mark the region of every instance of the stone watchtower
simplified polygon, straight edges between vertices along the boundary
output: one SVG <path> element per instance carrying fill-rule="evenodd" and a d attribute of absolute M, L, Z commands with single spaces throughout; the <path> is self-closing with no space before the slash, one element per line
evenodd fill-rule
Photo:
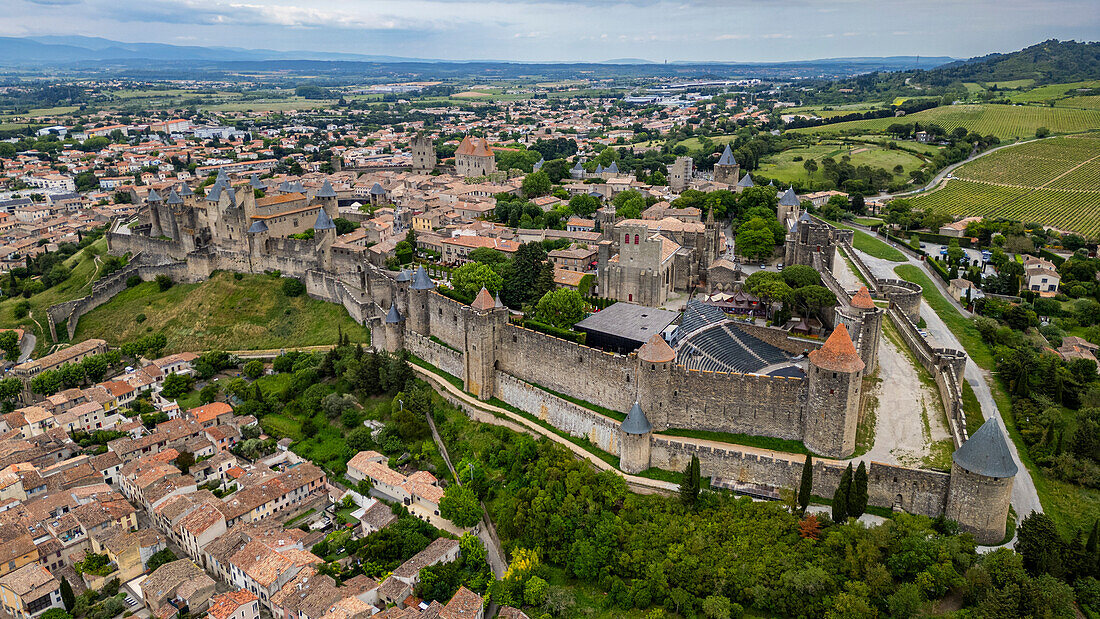
<path fill-rule="evenodd" d="M 337 195 L 330 182 L 326 179 L 321 188 L 315 195 L 316 198 L 330 219 L 336 219 L 339 215 L 337 201 Z"/>
<path fill-rule="evenodd" d="M 390 308 L 383 322 L 384 346 L 385 350 L 392 353 L 404 348 L 404 332 L 405 320 L 398 309 L 396 300 L 390 304 Z"/>
<path fill-rule="evenodd" d="M 846 326 L 865 366 L 865 372 L 869 373 L 874 372 L 877 367 L 877 361 L 878 349 L 882 331 L 882 320 L 885 313 L 883 309 L 876 306 L 866 286 L 862 286 L 847 305 L 839 305 L 836 309 L 836 322 Z"/>
<path fill-rule="evenodd" d="M 411 139 L 412 165 L 412 171 L 422 173 L 429 173 L 435 169 L 437 162 L 437 156 L 434 142 L 428 135 L 417 135 Z"/>
<path fill-rule="evenodd" d="M 718 162 L 714 165 L 713 174 L 715 182 L 724 183 L 730 185 L 736 185 L 739 180 L 739 170 L 740 166 L 733 156 L 730 146 L 727 144 Z"/>
<path fill-rule="evenodd" d="M 944 516 L 957 522 L 962 530 L 972 533 L 980 544 L 997 544 L 1004 538 L 1014 479 L 1018 469 L 1006 441 L 999 417 L 995 416 L 987 420 L 973 436 L 954 452 L 952 468 Z"/>
<path fill-rule="evenodd" d="M 624 473 L 633 474 L 650 469 L 651 437 L 652 426 L 636 400 L 626 418 L 620 425 L 620 468 Z"/>
<path fill-rule="evenodd" d="M 496 395 L 496 353 L 507 316 L 507 310 L 483 287 L 470 306 L 471 313 L 467 316 L 465 336 L 466 341 L 465 350 L 465 389 L 485 402 Z"/>
<path fill-rule="evenodd" d="M 784 227 L 790 227 L 794 222 L 798 220 L 801 214 L 801 203 L 797 195 L 791 187 L 778 198 L 777 218 Z"/>
<path fill-rule="evenodd" d="M 407 307 L 407 322 L 408 328 L 417 333 L 426 337 L 430 335 L 429 330 L 429 313 L 428 300 L 435 285 L 421 264 L 414 274 L 409 289 Z"/>
<path fill-rule="evenodd" d="M 663 408 L 670 379 L 672 365 L 675 361 L 676 353 L 660 334 L 655 334 L 636 351 L 637 402 L 644 402 L 658 428 L 663 430 L 668 428 L 668 411 Z"/>
<path fill-rule="evenodd" d="M 669 169 L 670 174 L 668 179 L 670 189 L 674 192 L 680 193 L 686 189 L 694 173 L 694 163 L 692 157 L 677 157 L 675 162 Z"/>
<path fill-rule="evenodd" d="M 803 441 L 808 449 L 825 457 L 836 458 L 844 457 L 854 452 L 861 393 L 861 383 L 865 366 L 854 345 L 845 326 L 842 322 L 836 328 L 822 347 L 808 354 L 809 366 L 807 370 L 808 394 L 803 414 Z"/>
<path fill-rule="evenodd" d="M 326 271 L 332 272 L 332 253 L 331 248 L 336 238 L 336 226 L 323 207 L 318 212 L 317 218 L 314 227 L 314 238 L 322 267 Z"/>

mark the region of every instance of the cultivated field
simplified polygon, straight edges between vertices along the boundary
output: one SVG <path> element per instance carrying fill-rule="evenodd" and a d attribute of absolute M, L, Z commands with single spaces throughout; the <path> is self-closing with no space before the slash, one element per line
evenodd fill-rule
<path fill-rule="evenodd" d="M 1100 236 L 1100 133 L 1046 139 L 1000 150 L 957 168 L 944 188 L 915 197 L 912 203 L 919 208 L 928 208 L 954 215 L 986 215 L 1012 218 L 1027 222 L 1036 222 L 1082 233 L 1092 237 Z"/>
<path fill-rule="evenodd" d="M 990 104 L 943 106 L 911 114 L 901 118 L 888 118 L 846 122 L 791 130 L 798 133 L 817 134 L 883 133 L 891 124 L 917 122 L 938 124 L 949 132 L 960 126 L 983 135 L 993 134 L 1003 140 L 1023 139 L 1033 136 L 1038 128 L 1045 127 L 1056 133 L 1071 133 L 1091 130 L 1100 128 L 1100 110 L 1069 109 L 1060 107 L 1018 106 Z"/>
<path fill-rule="evenodd" d="M 830 156 L 838 161 L 844 156 L 848 155 L 853 166 L 867 165 L 873 168 L 883 168 L 893 173 L 895 166 L 901 165 L 903 169 L 901 176 L 907 178 L 910 171 L 921 168 L 926 162 L 916 155 L 902 150 L 891 150 L 874 144 L 858 143 L 845 143 L 834 141 L 824 141 L 818 144 L 792 148 L 770 157 L 760 165 L 758 173 L 784 183 L 825 180 L 820 160 Z M 818 171 L 811 176 L 805 169 L 804 161 L 813 158 L 819 165 Z"/>

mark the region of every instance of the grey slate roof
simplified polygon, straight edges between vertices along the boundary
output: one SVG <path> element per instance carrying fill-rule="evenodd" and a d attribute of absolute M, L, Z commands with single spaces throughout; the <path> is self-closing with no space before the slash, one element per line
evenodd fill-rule
<path fill-rule="evenodd" d="M 992 416 L 953 454 L 953 461 L 962 468 L 972 473 L 993 478 L 1004 478 L 1013 477 L 1019 470 L 1013 459 L 1000 424 L 999 416 Z"/>
<path fill-rule="evenodd" d="M 189 186 L 185 183 L 181 183 L 180 196 L 182 197 L 186 197 L 194 195 L 194 193 Z"/>
<path fill-rule="evenodd" d="M 305 193 L 305 190 L 303 186 L 300 181 L 294 181 L 288 185 L 290 192 Z"/>
<path fill-rule="evenodd" d="M 540 158 L 540 160 L 536 163 L 535 163 L 533 167 L 533 171 L 538 171 L 541 169 L 545 162 L 544 158 Z"/>
<path fill-rule="evenodd" d="M 264 190 L 265 186 L 257 174 L 253 174 L 250 179 L 249 183 L 253 189 L 257 189 Z"/>
<path fill-rule="evenodd" d="M 284 193 L 288 193 L 291 191 L 289 182 L 284 181 L 277 186 L 277 191 Z"/>
<path fill-rule="evenodd" d="M 626 418 L 621 425 L 622 431 L 628 434 L 641 435 L 648 433 L 652 430 L 652 426 L 637 401 L 635 401 Z"/>
<path fill-rule="evenodd" d="M 256 220 L 250 227 L 247 232 L 250 234 L 254 234 L 258 233 L 267 232 L 268 228 L 263 220 Z"/>
<path fill-rule="evenodd" d="M 326 179 L 323 183 L 322 187 L 318 192 L 315 197 L 324 198 L 332 198 L 337 196 L 330 182 Z"/>
<path fill-rule="evenodd" d="M 604 172 L 605 170 L 602 165 L 603 164 L 598 164 L 595 170 L 595 174 L 600 174 Z"/>
<path fill-rule="evenodd" d="M 575 165 L 571 170 L 573 172 L 582 172 L 584 171 L 580 161 L 578 159 Z"/>
<path fill-rule="evenodd" d="M 385 320 L 386 323 L 395 324 L 400 322 L 404 319 L 397 308 L 396 303 L 391 303 L 391 305 Z"/>
<path fill-rule="evenodd" d="M 334 229 L 336 227 L 332 219 L 322 207 L 319 211 L 314 227 L 315 231 Z"/>
<path fill-rule="evenodd" d="M 222 186 L 220 184 L 216 183 L 211 186 L 209 191 L 207 192 L 206 199 L 210 201 L 216 202 L 220 200 L 222 190 Z"/>
<path fill-rule="evenodd" d="M 612 162 L 610 166 L 605 169 L 606 172 L 613 173 L 619 173 L 619 169 L 616 162 Z"/>
<path fill-rule="evenodd" d="M 745 176 L 738 182 L 737 186 L 744 188 L 750 188 L 755 186 L 749 174 L 745 174 Z"/>
<path fill-rule="evenodd" d="M 148 193 L 147 200 L 149 202 L 159 202 L 163 200 L 156 191 L 155 189 L 150 189 Z"/>
<path fill-rule="evenodd" d="M 734 157 L 729 144 L 726 144 L 725 148 L 720 158 L 717 163 L 717 165 L 738 165 Z"/>
<path fill-rule="evenodd" d="M 396 277 L 396 282 L 404 282 L 411 281 L 412 277 L 410 272 L 406 269 L 402 269 Z"/>
<path fill-rule="evenodd" d="M 370 195 L 385 195 L 385 190 L 380 184 L 376 182 L 369 191 Z"/>
<path fill-rule="evenodd" d="M 435 285 L 431 280 L 423 266 L 424 265 L 419 265 L 414 275 L 412 283 L 410 287 L 414 290 L 427 290 L 434 289 Z"/>
<path fill-rule="evenodd" d="M 788 188 L 786 192 L 779 198 L 779 205 L 786 206 L 799 206 L 800 202 L 797 195 L 792 188 Z"/>
<path fill-rule="evenodd" d="M 216 177 L 216 182 L 223 182 L 228 183 L 229 179 L 227 174 L 224 168 L 220 168 Z"/>
<path fill-rule="evenodd" d="M 166 201 L 167 204 L 172 204 L 174 205 L 183 204 L 183 200 L 179 196 L 173 188 L 168 195 Z"/>

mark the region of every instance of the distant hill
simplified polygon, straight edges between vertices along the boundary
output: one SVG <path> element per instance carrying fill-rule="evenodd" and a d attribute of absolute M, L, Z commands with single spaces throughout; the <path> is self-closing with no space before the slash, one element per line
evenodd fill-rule
<path fill-rule="evenodd" d="M 954 82 L 983 82 L 1034 79 L 1038 83 L 1058 83 L 1073 82 L 1100 78 L 1100 42 L 1059 41 L 1051 39 L 1015 52 L 1003 54 L 994 54 L 951 63 L 929 70 L 914 72 L 911 81 L 932 86 L 946 86 Z"/>

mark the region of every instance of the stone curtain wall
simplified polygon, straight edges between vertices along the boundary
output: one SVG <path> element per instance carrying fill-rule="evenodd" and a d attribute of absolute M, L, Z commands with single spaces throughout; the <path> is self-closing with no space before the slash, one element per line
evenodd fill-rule
<path fill-rule="evenodd" d="M 919 362 L 935 379 L 948 419 L 950 430 L 956 449 L 967 440 L 966 419 L 963 408 L 960 383 L 962 370 L 966 361 L 965 353 L 952 349 L 932 348 L 920 333 L 915 325 L 900 308 L 893 306 L 887 312 L 891 321 L 898 330 L 906 344 L 914 354 Z"/>
<path fill-rule="evenodd" d="M 672 471 L 683 471 L 693 454 L 700 458 L 700 469 L 703 476 L 719 477 L 743 483 L 759 484 L 781 488 L 795 489 L 799 486 L 804 460 L 803 456 L 728 445 L 721 446 L 701 445 L 690 439 L 676 439 L 657 436 L 652 438 L 651 461 L 653 466 Z M 885 465 L 872 461 L 868 465 L 868 501 L 870 505 L 890 509 L 897 506 L 909 512 L 933 517 L 943 514 L 951 475 L 938 472 Z M 818 496 L 831 497 L 835 491 L 846 464 L 834 460 L 814 459 L 813 493 Z"/>
<path fill-rule="evenodd" d="M 879 281 L 873 274 L 871 270 L 854 249 L 850 242 L 842 242 L 840 245 L 844 252 L 855 266 L 857 270 L 864 280 L 866 280 L 871 288 L 870 292 L 874 293 L 878 292 Z"/>
<path fill-rule="evenodd" d="M 465 373 L 465 360 L 463 354 L 440 344 L 424 336 L 409 330 L 405 330 L 405 348 L 425 361 L 456 377 L 461 378 Z"/>
<path fill-rule="evenodd" d="M 507 323 L 503 329 L 497 353 L 498 369 L 526 382 L 535 383 L 564 394 L 581 399 L 606 408 L 626 413 L 636 398 L 637 390 L 634 358 L 609 353 Z"/>
<path fill-rule="evenodd" d="M 796 440 L 803 440 L 803 424 L 802 413 L 807 381 L 799 378 L 773 377 L 759 375 L 690 370 L 674 365 L 665 398 L 669 427 L 768 436 Z"/>
<path fill-rule="evenodd" d="M 891 306 L 896 306 L 915 324 L 920 321 L 920 309 L 923 290 L 920 285 L 903 280 L 891 279 L 879 279 L 876 284 L 882 293 L 890 302 Z"/>
<path fill-rule="evenodd" d="M 534 415 L 558 429 L 578 438 L 586 438 L 594 445 L 600 449 L 616 456 L 620 455 L 620 437 L 619 422 L 583 407 L 567 401 L 503 372 L 497 372 L 496 378 L 500 399 L 509 404 Z"/>

